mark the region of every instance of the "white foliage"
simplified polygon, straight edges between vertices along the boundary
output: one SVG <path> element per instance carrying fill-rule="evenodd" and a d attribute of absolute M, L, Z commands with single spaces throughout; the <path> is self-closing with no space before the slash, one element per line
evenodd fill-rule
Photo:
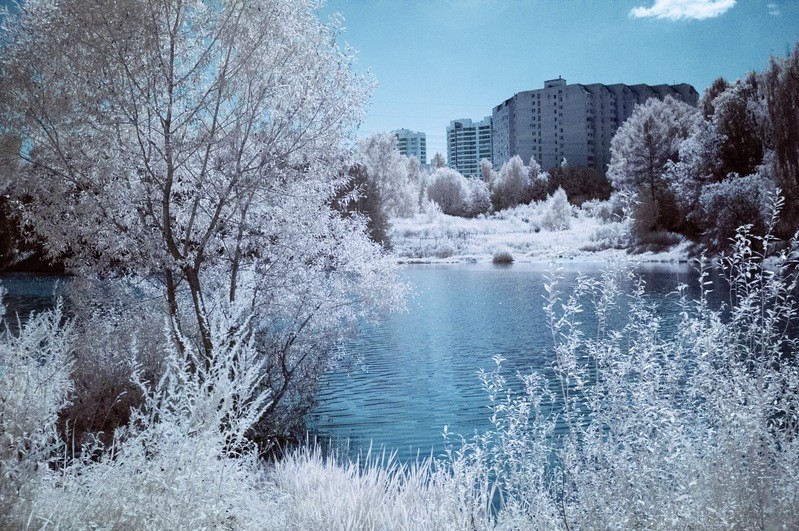
<path fill-rule="evenodd" d="M 72 389 L 71 376 L 72 326 L 62 324 L 63 317 L 60 304 L 52 311 L 32 316 L 22 327 L 18 335 L 13 334 L 0 322 L 4 328 L 0 333 L 0 526 L 7 528 L 18 527 L 19 523 L 24 522 L 39 488 L 49 479 L 50 468 L 64 449 L 56 428 L 59 412 L 67 405 Z"/>
<path fill-rule="evenodd" d="M 543 227 L 553 231 L 566 230 L 570 228 L 573 211 L 572 207 L 569 203 L 565 192 L 561 187 L 554 194 L 548 198 L 544 206 L 544 213 L 542 217 L 541 223 Z"/>
<path fill-rule="evenodd" d="M 719 154 L 724 138 L 717 132 L 713 123 L 698 119 L 689 136 L 679 143 L 679 160 L 667 163 L 665 177 L 680 209 L 688 220 L 695 222 L 696 214 L 702 187 L 706 183 L 711 181 L 714 175 L 718 173 L 720 164 Z"/>
<path fill-rule="evenodd" d="M 663 188 L 662 177 L 668 162 L 676 160 L 681 140 L 688 137 L 693 125 L 698 119 L 698 114 L 696 109 L 667 96 L 663 101 L 652 97 L 641 105 L 636 106 L 631 116 L 619 129 L 611 141 L 611 159 L 607 176 L 615 190 L 644 191 L 654 199 Z"/>
<path fill-rule="evenodd" d="M 265 362 L 253 347 L 253 339 L 240 324 L 244 318 L 240 308 L 230 307 L 225 311 L 218 311 L 210 324 L 218 341 L 211 361 L 199 357 L 188 360 L 174 348 L 169 350 L 164 373 L 159 382 L 137 382 L 146 396 L 143 406 L 133 411 L 129 424 L 116 432 L 112 446 L 101 450 L 100 457 L 89 455 L 68 464 L 59 475 L 54 475 L 37 493 L 31 512 L 31 522 L 70 528 L 87 526 L 138 528 L 151 528 L 155 525 L 172 528 L 256 527 L 262 518 L 254 508 L 267 500 L 258 483 L 260 475 L 256 452 L 244 438 L 269 404 L 269 393 L 262 384 Z M 167 325 L 163 333 L 164 342 L 169 343 L 170 329 Z"/>
<path fill-rule="evenodd" d="M 399 217 L 407 218 L 415 215 L 417 211 L 418 183 L 418 160 L 415 165 L 397 150 L 395 136 L 389 132 L 379 135 L 373 135 L 360 143 L 360 151 L 363 162 L 367 169 L 368 177 L 376 183 L 385 215 L 390 218 Z"/>
<path fill-rule="evenodd" d="M 516 155 L 503 165 L 497 177 L 492 183 L 492 200 L 496 211 L 512 207 L 518 204 L 527 204 L 530 200 L 530 188 L 531 184 L 530 173 L 530 169 L 526 166 L 518 155 Z"/>
<path fill-rule="evenodd" d="M 64 256 L 70 269 L 104 275 L 135 274 L 161 284 L 174 336 L 187 338 L 182 348 L 200 350 L 210 359 L 214 342 L 208 322 L 214 319 L 212 303 L 223 298 L 248 304 L 254 317 L 245 322 L 260 336 L 256 347 L 271 361 L 276 404 L 284 398 L 300 399 L 311 395 L 319 375 L 335 361 L 329 356 L 339 341 L 354 331 L 358 320 L 401 305 L 403 288 L 396 281 L 396 267 L 366 238 L 363 220 L 342 217 L 330 209 L 331 200 L 342 179 L 339 173 L 344 143 L 351 142 L 372 84 L 353 73 L 353 52 L 339 49 L 340 19 L 321 25 L 311 0 L 265 0 L 213 3 L 201 1 L 107 2 L 30 0 L 20 7 L 19 18 L 6 18 L 0 66 L 3 93 L 0 114 L 5 128 L 21 137 L 27 148 L 20 191 L 37 198 L 25 206 L 27 218 L 52 257 Z"/>
<path fill-rule="evenodd" d="M 497 174 L 493 169 L 492 163 L 487 159 L 484 158 L 480 160 L 480 174 L 482 179 L 490 188 Z"/>
<path fill-rule="evenodd" d="M 469 216 L 475 216 L 488 212 L 492 206 L 490 192 L 488 184 L 484 181 L 473 179 L 468 179 L 467 182 L 470 190 L 469 207 Z"/>
<path fill-rule="evenodd" d="M 712 310 L 707 296 L 714 287 L 705 263 L 700 264 L 701 297 L 697 300 L 687 298 L 684 285 L 679 290 L 679 323 L 665 328 L 659 309 L 648 302 L 643 283 L 626 271 L 609 267 L 600 279 L 579 278 L 574 287 L 563 290 L 561 273 L 554 271 L 548 284 L 545 310 L 553 340 L 553 366 L 550 370 L 520 376 L 522 392 L 512 391 L 499 369 L 482 376 L 490 402 L 494 429 L 465 446 L 456 456 L 454 466 L 471 470 L 484 492 L 493 488 L 502 493 L 498 527 L 533 529 L 671 529 L 689 526 L 705 529 L 770 528 L 794 525 L 799 507 L 799 444 L 796 439 L 799 378 L 796 365 L 797 339 L 786 331 L 797 324 L 795 260 L 798 242 L 771 258 L 751 247 L 755 238 L 745 231 L 738 234 L 733 254 L 724 261 L 723 273 L 730 287 L 731 309 Z M 583 312 L 594 313 L 598 327 L 590 330 L 581 324 Z M 775 240 L 766 235 L 761 246 L 768 249 Z M 772 229 L 779 203 L 770 213 Z M 631 289 L 630 298 L 621 295 Z"/>
<path fill-rule="evenodd" d="M 706 184 L 702 189 L 699 199 L 699 210 L 704 224 L 707 228 L 705 235 L 711 246 L 717 249 L 724 249 L 732 239 L 739 227 L 746 225 L 763 227 L 767 213 L 766 206 L 770 188 L 774 184 L 757 174 L 743 177 L 732 174 L 722 182 Z"/>
<path fill-rule="evenodd" d="M 430 201 L 437 203 L 444 214 L 456 216 L 464 216 L 469 213 L 470 205 L 470 188 L 466 178 L 458 172 L 450 168 L 443 167 L 436 170 L 429 179 L 427 187 L 427 195 Z"/>

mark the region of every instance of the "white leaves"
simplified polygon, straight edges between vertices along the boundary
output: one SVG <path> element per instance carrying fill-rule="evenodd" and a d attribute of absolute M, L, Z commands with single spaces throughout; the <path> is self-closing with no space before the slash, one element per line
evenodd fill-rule
<path fill-rule="evenodd" d="M 543 227 L 549 230 L 555 231 L 568 230 L 571 225 L 571 219 L 573 214 L 573 210 L 567 199 L 565 191 L 559 187 L 557 191 L 551 196 L 547 200 L 544 207 L 544 214 L 541 221 Z"/>
<path fill-rule="evenodd" d="M 465 216 L 469 214 L 471 203 L 471 193 L 469 184 L 466 178 L 454 169 L 443 167 L 436 170 L 429 178 L 427 186 L 427 195 L 430 201 L 435 202 L 441 209 L 444 214 L 456 216 Z"/>

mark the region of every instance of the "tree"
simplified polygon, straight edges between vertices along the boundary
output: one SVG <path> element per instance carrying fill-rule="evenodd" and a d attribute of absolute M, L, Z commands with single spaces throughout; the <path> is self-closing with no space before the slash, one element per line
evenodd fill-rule
<path fill-rule="evenodd" d="M 15 259 L 21 238 L 18 219 L 9 200 L 13 180 L 18 170 L 18 154 L 21 148 L 20 139 L 11 135 L 1 135 L 0 140 L 0 272 Z"/>
<path fill-rule="evenodd" d="M 705 186 L 720 180 L 722 163 L 719 155 L 725 138 L 718 133 L 713 121 L 698 120 L 689 136 L 680 143 L 678 160 L 667 164 L 667 169 L 664 177 L 669 181 L 669 188 L 674 197 L 682 221 L 681 228 L 683 233 L 692 237 L 699 237 L 704 229 L 705 216 L 702 211 L 700 197 Z"/>
<path fill-rule="evenodd" d="M 611 141 L 611 159 L 607 175 L 613 187 L 618 190 L 635 192 L 640 195 L 640 199 L 656 209 L 655 226 L 643 229 L 671 228 L 679 222 L 674 219 L 673 197 L 668 190 L 668 182 L 664 177 L 668 163 L 678 160 L 680 142 L 689 136 L 691 129 L 697 118 L 697 110 L 668 96 L 663 100 L 652 98 L 642 105 L 636 106 L 631 116 L 620 128 Z"/>
<path fill-rule="evenodd" d="M 378 190 L 384 216 L 389 218 L 398 217 L 411 217 L 417 212 L 417 194 L 414 184 L 410 181 L 408 163 L 408 159 L 399 152 L 396 146 L 396 137 L 390 133 L 386 133 L 379 135 L 373 135 L 361 142 L 359 151 L 368 175 L 368 179 L 373 180 Z"/>
<path fill-rule="evenodd" d="M 549 173 L 541 171 L 541 166 L 532 156 L 528 165 L 529 193 L 530 201 L 542 201 L 546 199 L 549 186 Z"/>
<path fill-rule="evenodd" d="M 467 183 L 469 187 L 470 193 L 468 215 L 473 217 L 482 214 L 487 213 L 491 207 L 491 199 L 488 184 L 481 180 L 475 179 L 467 179 Z"/>
<path fill-rule="evenodd" d="M 456 216 L 465 216 L 469 214 L 470 208 L 470 189 L 466 178 L 458 172 L 450 168 L 440 168 L 431 175 L 427 190 L 428 199 L 438 204 L 444 214 Z"/>
<path fill-rule="evenodd" d="M 347 172 L 350 179 L 346 185 L 338 190 L 335 204 L 342 212 L 366 217 L 367 234 L 373 241 L 381 244 L 386 248 L 390 248 L 391 244 L 388 233 L 389 223 L 384 210 L 383 202 L 380 195 L 380 191 L 375 180 L 369 178 L 369 174 L 364 165 L 356 163 L 350 167 Z"/>
<path fill-rule="evenodd" d="M 541 222 L 543 227 L 552 231 L 568 230 L 571 224 L 572 208 L 568 200 L 566 192 L 562 188 L 558 188 L 553 195 L 548 198 L 545 205 L 544 214 Z"/>
<path fill-rule="evenodd" d="M 790 56 L 784 59 L 772 59 L 770 67 L 764 74 L 764 90 L 766 94 L 768 116 L 773 137 L 773 148 L 775 156 L 774 165 L 775 180 L 785 196 L 786 203 L 781 220 L 783 237 L 788 237 L 799 228 L 799 44 L 797 44 Z"/>
<path fill-rule="evenodd" d="M 529 168 L 525 166 L 521 158 L 517 154 L 501 167 L 499 174 L 492 184 L 492 201 L 495 212 L 521 204 L 529 203 L 532 198 L 531 189 L 530 172 Z"/>
<path fill-rule="evenodd" d="M 446 162 L 444 156 L 439 152 L 435 153 L 431 163 L 434 169 L 438 169 L 442 168 L 446 166 Z"/>
<path fill-rule="evenodd" d="M 715 110 L 712 120 L 718 134 L 725 137 L 718 153 L 720 159 L 719 180 L 733 173 L 743 176 L 753 174 L 762 162 L 768 134 L 764 134 L 768 119 L 765 99 L 760 93 L 758 76 L 751 72 L 746 78 L 736 81 L 715 97 L 712 103 Z"/>
<path fill-rule="evenodd" d="M 701 100 L 700 101 L 699 106 L 705 119 L 710 120 L 715 112 L 714 99 L 729 87 L 729 83 L 722 77 L 719 77 L 706 89 Z"/>
<path fill-rule="evenodd" d="M 482 180 L 490 187 L 492 182 L 496 178 L 497 174 L 493 169 L 492 163 L 488 159 L 482 158 L 479 163 L 480 167 L 480 171 Z"/>
<path fill-rule="evenodd" d="M 340 23 L 321 24 L 309 0 L 262 0 L 220 2 L 155 0 L 92 1 L 82 0 L 26 0 L 15 19 L 6 21 L 0 53 L 0 119 L 3 129 L 22 138 L 21 190 L 36 199 L 26 206 L 26 217 L 52 258 L 65 257 L 69 268 L 84 274 L 135 275 L 160 285 L 175 345 L 197 368 L 214 364 L 215 347 L 226 334 L 247 332 L 266 362 L 263 384 L 273 393 L 266 418 L 301 418 L 321 372 L 333 366 L 332 349 L 352 331 L 357 320 L 400 305 L 402 291 L 394 282 L 394 270 L 377 246 L 368 241 L 363 220 L 342 217 L 330 207 L 333 194 L 342 181 L 338 174 L 343 141 L 350 141 L 370 89 L 369 81 L 352 74 L 352 55 L 335 45 Z M 213 314 L 245 306 L 234 330 L 213 329 Z"/>

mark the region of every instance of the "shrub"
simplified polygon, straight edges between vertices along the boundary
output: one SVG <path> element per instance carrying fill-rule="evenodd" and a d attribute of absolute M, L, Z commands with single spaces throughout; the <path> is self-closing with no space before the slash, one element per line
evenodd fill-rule
<path fill-rule="evenodd" d="M 627 219 L 622 221 L 608 222 L 601 225 L 591 235 L 590 240 L 596 244 L 584 249 L 590 251 L 598 251 L 606 249 L 625 249 L 629 248 L 631 243 L 630 230 L 630 221 Z"/>
<path fill-rule="evenodd" d="M 492 261 L 492 263 L 497 264 L 511 264 L 515 261 L 511 253 L 506 251 L 502 251 L 494 254 Z"/>
<path fill-rule="evenodd" d="M 435 202 L 441 209 L 444 214 L 456 216 L 464 216 L 468 215 L 470 207 L 470 190 L 466 178 L 456 171 L 449 168 L 439 168 L 430 178 L 427 189 L 427 193 L 429 200 Z"/>
<path fill-rule="evenodd" d="M 542 226 L 547 229 L 553 231 L 566 230 L 570 228 L 572 214 L 573 214 L 572 208 L 568 201 L 565 191 L 560 187 L 547 201 L 544 207 L 544 213 L 541 222 Z"/>
<path fill-rule="evenodd" d="M 706 185 L 701 193 L 700 202 L 703 219 L 703 224 L 706 228 L 703 238 L 709 248 L 717 251 L 729 248 L 738 228 L 744 225 L 750 224 L 754 233 L 762 235 L 765 229 L 762 211 L 765 203 L 765 191 L 763 187 L 763 180 L 757 175 L 742 177 L 734 175 L 721 182 Z"/>
<path fill-rule="evenodd" d="M 18 528 L 25 522 L 40 489 L 53 479 L 48 468 L 55 465 L 64 447 L 55 428 L 59 411 L 67 405 L 72 389 L 70 374 L 72 367 L 71 353 L 73 342 L 72 325 L 64 322 L 60 304 L 54 310 L 33 316 L 22 327 L 18 335 L 13 335 L 6 329 L 0 332 L 0 475 L 0 527 L 5 529 Z M 3 314 L 2 291 L 0 287 L 0 318 Z"/>
<path fill-rule="evenodd" d="M 263 515 L 256 508 L 269 502 L 259 485 L 260 467 L 254 446 L 247 441 L 247 435 L 269 404 L 269 393 L 263 390 L 264 362 L 252 346 L 253 338 L 244 326 L 231 326 L 245 318 L 236 307 L 214 311 L 209 324 L 214 331 L 215 357 L 208 363 L 194 352 L 180 349 L 174 341 L 170 327 L 163 326 L 162 342 L 166 347 L 165 371 L 158 381 L 145 382 L 138 371 L 132 377 L 143 396 L 142 406 L 132 409 L 128 423 L 115 431 L 112 444 L 85 450 L 81 456 L 66 461 L 33 495 L 28 520 L 35 525 L 51 525 L 57 528 L 104 527 L 139 528 L 257 527 L 264 525 Z M 54 419 L 49 419 L 48 425 L 53 427 Z M 222 330 L 239 332 L 222 334 Z"/>

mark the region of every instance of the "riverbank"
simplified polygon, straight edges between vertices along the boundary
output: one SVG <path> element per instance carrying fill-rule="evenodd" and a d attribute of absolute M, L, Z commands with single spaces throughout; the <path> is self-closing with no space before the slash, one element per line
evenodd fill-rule
<path fill-rule="evenodd" d="M 649 262 L 683 263 L 689 261 L 691 243 L 682 239 L 674 238 L 633 249 L 629 247 L 625 224 L 617 222 L 604 223 L 578 210 L 567 229 L 554 231 L 542 227 L 534 209 L 502 212 L 493 216 L 468 219 L 440 214 L 421 214 L 409 219 L 394 219 L 389 233 L 393 252 L 399 263 L 489 263 L 499 254 L 509 253 L 514 262 L 527 263 L 557 261 L 604 262 L 622 260 Z"/>

